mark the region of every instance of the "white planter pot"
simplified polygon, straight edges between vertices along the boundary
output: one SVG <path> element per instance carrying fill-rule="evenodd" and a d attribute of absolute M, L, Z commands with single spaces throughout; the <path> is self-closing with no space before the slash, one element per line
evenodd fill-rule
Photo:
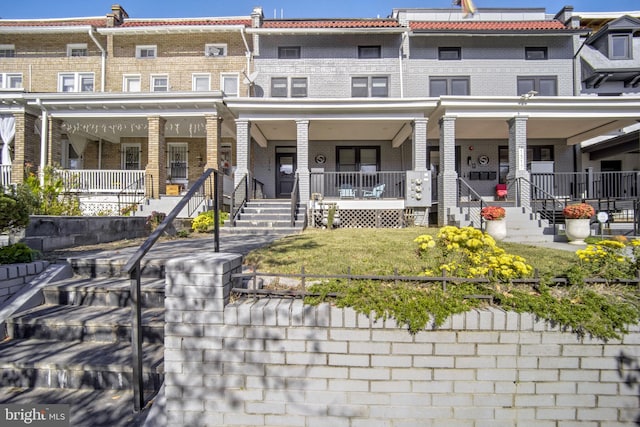
<path fill-rule="evenodd" d="M 590 228 L 590 219 L 565 219 L 565 229 L 566 235 L 570 244 L 581 245 L 587 244 L 583 240 L 590 236 L 591 229 Z"/>
<path fill-rule="evenodd" d="M 494 240 L 498 241 L 503 240 L 507 235 L 506 219 L 501 219 L 499 220 L 493 220 L 485 221 L 486 226 L 485 227 L 485 232 L 491 236 Z"/>

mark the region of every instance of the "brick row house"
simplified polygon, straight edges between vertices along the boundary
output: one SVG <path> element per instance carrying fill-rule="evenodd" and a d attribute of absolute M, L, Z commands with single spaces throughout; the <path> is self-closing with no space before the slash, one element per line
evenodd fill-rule
<path fill-rule="evenodd" d="M 640 158 L 632 134 L 640 116 L 640 46 L 638 12 L 582 16 L 568 7 L 553 16 L 540 9 L 482 9 L 466 19 L 460 9 L 394 9 L 387 19 L 266 19 L 259 7 L 244 17 L 164 19 L 133 19 L 117 4 L 106 17 L 36 21 L 0 20 L 1 130 L 7 128 L 9 144 L 3 144 L 3 177 L 10 169 L 11 183 L 24 178 L 23 164 L 38 169 L 45 163 L 81 172 L 86 193 L 108 195 L 129 186 L 151 199 L 166 195 L 170 187 L 188 188 L 207 167 L 222 169 L 229 177 L 229 191 L 246 180 L 260 186 L 260 197 L 289 199 L 294 188 L 300 204 L 313 209 L 319 200 L 335 202 L 344 213 L 352 213 L 354 226 L 397 226 L 393 211 L 420 223 L 460 221 L 452 214 L 472 200 L 494 201 L 496 183 L 508 183 L 509 198 L 526 209 L 535 209 L 535 199 L 637 199 Z M 379 211 L 375 224 L 362 219 L 364 211 Z"/>

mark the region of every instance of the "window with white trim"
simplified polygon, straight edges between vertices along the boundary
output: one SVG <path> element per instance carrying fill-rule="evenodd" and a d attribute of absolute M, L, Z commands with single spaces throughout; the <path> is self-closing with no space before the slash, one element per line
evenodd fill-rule
<path fill-rule="evenodd" d="M 19 89 L 23 88 L 23 79 L 21 73 L 0 73 L 0 88 L 5 89 Z"/>
<path fill-rule="evenodd" d="M 123 75 L 123 92 L 141 92 L 141 75 Z"/>
<path fill-rule="evenodd" d="M 227 56 L 227 44 L 206 44 L 205 47 L 204 55 L 207 57 L 223 57 Z"/>
<path fill-rule="evenodd" d="M 75 73 L 60 73 L 58 77 L 58 92 L 94 92 L 94 73 Z"/>
<path fill-rule="evenodd" d="M 360 76 L 358 77 L 352 77 L 352 97 L 388 97 L 388 76 Z"/>
<path fill-rule="evenodd" d="M 86 43 L 78 43 L 74 44 L 67 44 L 67 56 L 72 57 L 83 57 L 88 56 L 88 48 Z"/>
<path fill-rule="evenodd" d="M 239 77 L 237 73 L 230 73 L 226 74 L 222 73 L 221 76 L 221 89 L 226 96 L 235 97 L 239 96 Z"/>
<path fill-rule="evenodd" d="M 192 90 L 198 92 L 203 92 L 212 90 L 210 86 L 211 79 L 211 75 L 207 73 L 193 73 L 192 76 Z"/>
<path fill-rule="evenodd" d="M 153 45 L 143 45 L 139 46 L 136 46 L 136 58 L 141 59 L 152 59 L 157 57 L 157 46 Z"/>
<path fill-rule="evenodd" d="M 168 75 L 151 75 L 150 88 L 150 92 L 169 92 L 169 86 Z"/>
<path fill-rule="evenodd" d="M 0 44 L 0 57 L 15 57 L 16 55 L 15 45 L 11 44 Z"/>

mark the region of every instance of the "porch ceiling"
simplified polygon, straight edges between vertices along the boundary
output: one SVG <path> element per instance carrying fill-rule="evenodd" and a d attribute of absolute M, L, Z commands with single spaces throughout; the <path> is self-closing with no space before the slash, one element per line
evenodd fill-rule
<path fill-rule="evenodd" d="M 391 141 L 401 128 L 410 121 L 404 120 L 310 120 L 309 129 L 309 139 L 319 141 L 332 141 L 359 140 L 376 141 L 380 140 Z M 296 140 L 297 134 L 296 122 L 291 120 L 283 121 L 258 120 L 252 123 L 264 136 L 269 141 L 287 141 Z"/>

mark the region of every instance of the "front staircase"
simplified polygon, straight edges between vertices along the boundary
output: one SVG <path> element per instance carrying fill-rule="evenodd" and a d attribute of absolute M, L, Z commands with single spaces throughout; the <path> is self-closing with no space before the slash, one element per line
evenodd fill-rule
<path fill-rule="evenodd" d="M 70 403 L 71 425 L 112 426 L 137 425 L 133 411 L 131 325 L 131 302 L 128 278 L 120 276 L 120 261 L 93 259 L 69 259 L 74 275 L 70 278 L 47 284 L 35 296 L 43 303 L 13 315 L 6 320 L 6 338 L 0 344 L 0 404 Z M 159 265 L 150 265 L 143 271 L 142 288 L 143 320 L 143 368 L 145 397 L 148 401 L 159 389 L 164 378 L 164 269 Z"/>
<path fill-rule="evenodd" d="M 541 218 L 530 210 L 522 207 L 517 207 L 503 206 L 506 212 L 505 218 L 507 225 L 507 236 L 503 241 L 509 242 L 526 243 L 552 242 L 557 239 L 552 225 L 546 220 Z M 469 226 L 480 228 L 480 207 L 460 207 L 450 212 L 449 218 L 451 223 L 460 227 Z"/>
<path fill-rule="evenodd" d="M 274 234 L 281 234 L 285 235 L 299 233 L 305 228 L 305 208 L 302 204 L 297 206 L 296 218 L 293 225 L 291 221 L 291 201 L 284 199 L 257 199 L 249 202 L 242 208 L 235 221 L 227 220 L 221 230 L 224 233 Z"/>

